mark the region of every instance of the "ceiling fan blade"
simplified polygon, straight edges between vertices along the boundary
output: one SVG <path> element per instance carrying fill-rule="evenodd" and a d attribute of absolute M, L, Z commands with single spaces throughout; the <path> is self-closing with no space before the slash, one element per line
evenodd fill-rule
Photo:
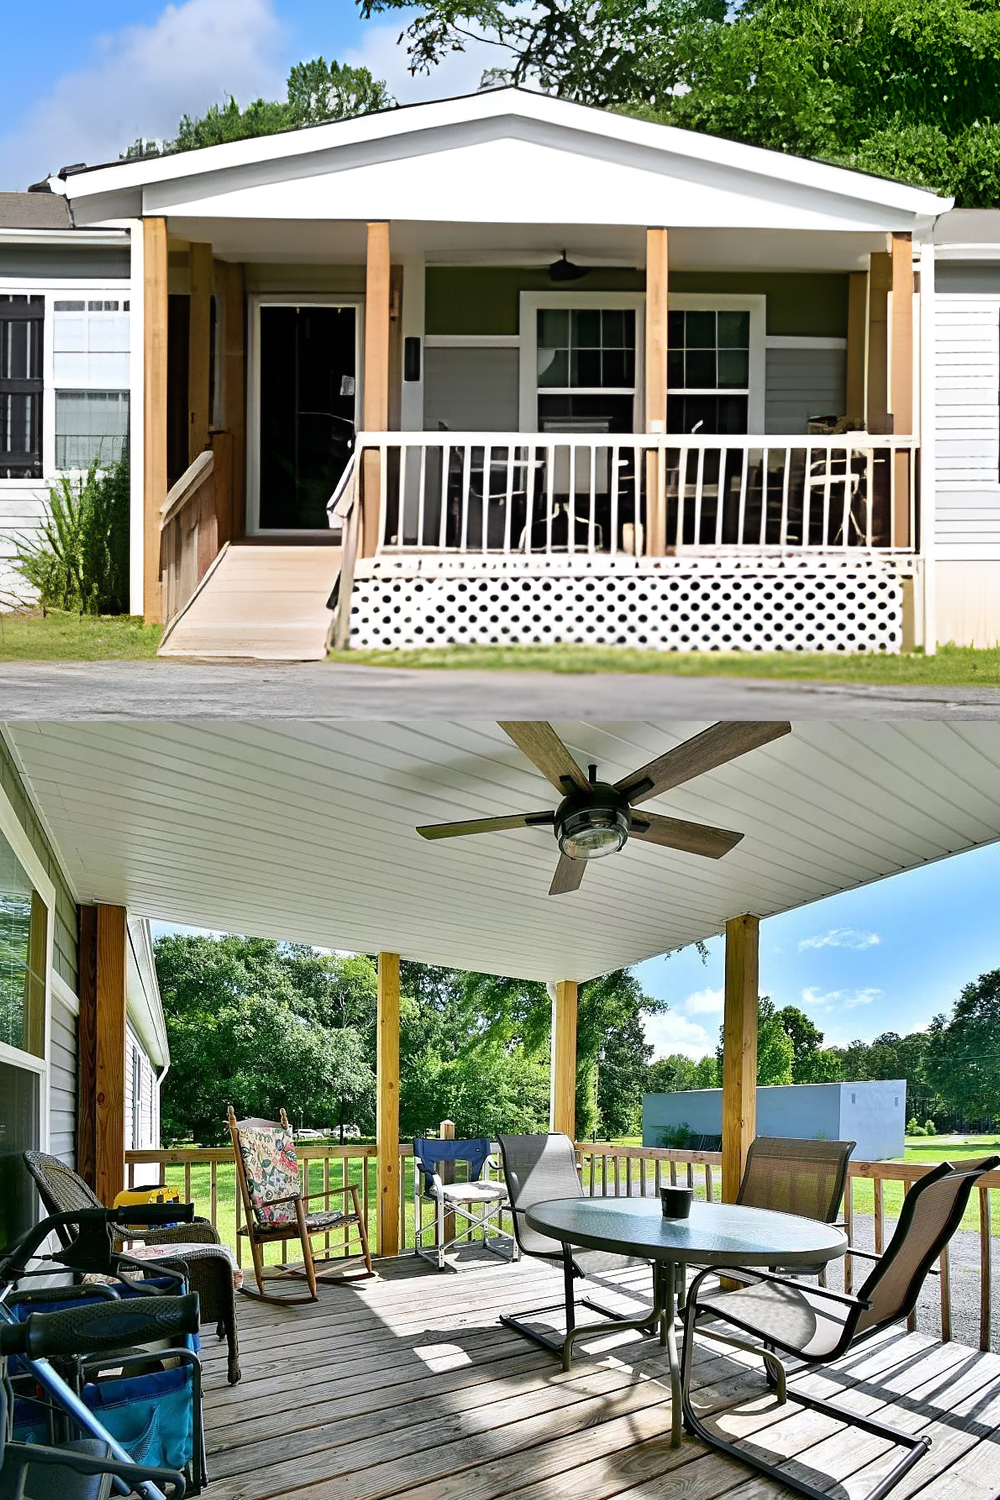
<path fill-rule="evenodd" d="M 576 890 L 580 887 L 586 868 L 586 861 L 572 859 L 565 854 L 561 855 L 549 888 L 549 895 L 556 895 L 568 893 Z"/>
<path fill-rule="evenodd" d="M 436 825 L 426 825 L 416 828 L 417 832 L 425 839 L 438 839 L 493 832 L 536 826 L 551 826 L 554 821 L 554 813 L 550 811 L 453 822 Z"/>
<path fill-rule="evenodd" d="M 544 721 L 498 721 L 500 727 L 564 797 L 567 789 L 563 782 L 566 777 L 581 789 L 589 788 L 589 781 L 569 751 L 549 724 Z"/>
<path fill-rule="evenodd" d="M 748 752 L 790 733 L 791 723 L 772 721 L 718 722 L 717 723 L 618 781 L 615 786 L 633 805 L 652 798 L 699 775 L 729 762 Z"/>
<path fill-rule="evenodd" d="M 745 837 L 740 833 L 662 816 L 652 813 L 644 812 L 635 816 L 629 837 L 650 843 L 714 859 L 721 858 Z"/>

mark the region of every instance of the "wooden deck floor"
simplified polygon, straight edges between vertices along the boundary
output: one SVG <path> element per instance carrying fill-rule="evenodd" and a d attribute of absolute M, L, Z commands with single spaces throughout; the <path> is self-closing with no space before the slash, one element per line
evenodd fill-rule
<path fill-rule="evenodd" d="M 767 1500 L 789 1493 L 686 1438 L 678 1451 L 669 1447 L 669 1398 L 659 1346 L 626 1334 L 585 1347 L 569 1375 L 549 1356 L 498 1325 L 498 1312 L 530 1309 L 559 1298 L 560 1279 L 534 1261 L 509 1266 L 472 1249 L 441 1273 L 411 1256 L 380 1263 L 380 1279 L 324 1289 L 318 1304 L 282 1309 L 240 1299 L 243 1382 L 227 1387 L 224 1360 L 213 1336 L 206 1339 L 206 1417 L 210 1494 L 220 1500 L 257 1500 L 294 1495 L 299 1500 L 368 1500 L 391 1495 L 404 1500 L 660 1500 Z M 1000 1491 L 1000 1357 L 900 1330 L 845 1361 L 835 1370 L 802 1378 L 803 1388 L 933 1439 L 932 1449 L 893 1495 L 920 1495 L 921 1500 L 995 1500 Z M 759 1362 L 719 1353 L 706 1341 L 699 1358 L 700 1404 L 707 1410 L 741 1402 L 736 1411 L 718 1419 L 726 1435 L 752 1439 L 772 1456 L 791 1461 L 838 1500 L 864 1497 L 886 1467 L 886 1445 L 793 1405 L 780 1409 L 762 1383 Z M 645 1290 L 648 1272 L 631 1280 Z"/>

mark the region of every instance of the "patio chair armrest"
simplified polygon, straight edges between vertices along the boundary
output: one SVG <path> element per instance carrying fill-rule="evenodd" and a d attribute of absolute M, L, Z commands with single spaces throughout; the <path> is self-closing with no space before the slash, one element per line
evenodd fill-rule
<path fill-rule="evenodd" d="M 882 1259 L 882 1255 L 869 1251 L 858 1249 L 853 1246 L 849 1246 L 846 1253 L 851 1256 L 865 1259 L 874 1263 L 878 1263 Z M 940 1276 L 940 1267 L 930 1267 L 926 1274 L 936 1276 Z"/>
<path fill-rule="evenodd" d="M 147 1244 L 194 1243 L 221 1244 L 220 1235 L 208 1219 L 198 1218 L 190 1223 L 156 1229 L 150 1228 L 127 1234 L 124 1238 Z"/>
<path fill-rule="evenodd" d="M 346 1195 L 350 1194 L 352 1184 L 333 1186 L 320 1192 L 301 1196 L 300 1200 L 304 1205 L 315 1199 L 329 1200 L 330 1197 L 337 1194 Z"/>
<path fill-rule="evenodd" d="M 737 1275 L 751 1282 L 763 1282 L 786 1287 L 801 1293 L 803 1289 L 801 1283 L 795 1280 L 751 1267 L 706 1267 L 695 1278 L 691 1285 L 687 1299 L 689 1303 L 696 1302 L 701 1283 L 708 1275 L 719 1275 L 723 1277 Z M 827 1288 L 809 1286 L 809 1296 L 818 1296 L 830 1301 L 851 1307 L 865 1309 L 871 1306 L 869 1301 L 851 1294 L 838 1293 Z"/>

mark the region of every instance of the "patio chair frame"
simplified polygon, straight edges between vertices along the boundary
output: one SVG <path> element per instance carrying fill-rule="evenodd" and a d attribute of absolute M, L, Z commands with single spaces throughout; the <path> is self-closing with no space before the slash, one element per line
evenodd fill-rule
<path fill-rule="evenodd" d="M 831 1350 L 813 1356 L 777 1336 L 773 1328 L 763 1330 L 725 1310 L 726 1293 L 703 1303 L 698 1300 L 703 1281 L 719 1272 L 706 1267 L 693 1280 L 687 1297 L 681 1377 L 683 1423 L 688 1432 L 708 1446 L 811 1500 L 829 1500 L 830 1493 L 712 1432 L 698 1415 L 690 1399 L 695 1332 L 763 1358 L 779 1404 L 787 1403 L 786 1375 L 777 1351 L 799 1360 L 806 1367 L 828 1366 L 881 1330 L 907 1318 L 914 1308 L 926 1275 L 959 1227 L 976 1180 L 1000 1164 L 1000 1156 L 958 1166 L 944 1161 L 913 1184 L 905 1196 L 893 1238 L 857 1295 L 836 1292 L 824 1287 L 809 1287 L 807 1296 L 846 1308 L 842 1330 Z M 867 1292 L 875 1293 L 883 1275 L 901 1252 L 925 1191 L 953 1176 L 961 1178 L 951 1209 L 917 1265 L 911 1270 L 903 1296 L 884 1317 L 859 1330 L 862 1317 L 874 1305 Z M 906 1449 L 904 1455 L 867 1495 L 866 1500 L 883 1500 L 932 1446 L 929 1437 L 910 1434 L 822 1399 L 793 1390 L 794 1402 Z M 748 1267 L 724 1274 L 748 1286 L 764 1283 L 789 1288 L 801 1296 L 806 1292 L 797 1280 Z M 766 1339 L 766 1347 L 698 1325 L 702 1316 L 724 1320 L 746 1336 Z"/>
<path fill-rule="evenodd" d="M 502 1229 L 502 1214 L 510 1208 L 505 1185 L 497 1181 L 495 1193 L 474 1195 L 462 1191 L 490 1180 L 482 1175 L 499 1169 L 499 1162 L 489 1149 L 489 1142 L 484 1138 L 468 1141 L 418 1139 L 414 1139 L 414 1253 L 443 1269 L 445 1251 L 481 1230 L 483 1247 L 501 1259 L 518 1260 L 520 1253 L 513 1232 Z M 465 1183 L 445 1181 L 438 1167 L 457 1162 L 468 1162 L 471 1174 Z M 436 1206 L 434 1216 L 428 1223 L 423 1223 L 423 1203 L 428 1196 Z M 454 1234 L 446 1240 L 446 1220 L 450 1215 L 456 1219 Z M 487 1146 L 487 1152 L 477 1151 L 463 1155 L 461 1147 Z M 423 1245 L 423 1235 L 434 1230 L 434 1246 Z M 501 1249 L 489 1238 L 492 1227 L 495 1239 L 506 1242 L 508 1249 Z"/>
<path fill-rule="evenodd" d="M 293 1135 L 285 1109 L 281 1108 L 279 1121 L 250 1118 L 238 1120 L 230 1104 L 227 1115 L 245 1221 L 236 1231 L 249 1241 L 257 1291 L 243 1284 L 242 1295 L 287 1306 L 318 1301 L 318 1284 L 346 1283 L 374 1276 L 365 1220 L 357 1187 L 353 1184 L 326 1188 L 316 1195 L 298 1191 L 268 1200 L 268 1207 L 291 1204 L 295 1220 L 272 1223 L 259 1222 L 252 1198 L 239 1138 L 241 1128 L 253 1126 L 285 1130 L 292 1140 Z M 343 1269 L 345 1262 L 358 1260 L 359 1254 L 314 1255 L 311 1240 L 350 1229 L 353 1225 L 357 1232 L 364 1269 L 349 1271 Z M 306 1205 L 314 1199 L 321 1199 L 329 1206 L 330 1198 L 343 1197 L 345 1207 L 336 1223 L 310 1228 Z M 298 1240 L 302 1248 L 302 1267 L 283 1261 L 270 1268 L 265 1266 L 262 1250 L 266 1244 Z M 305 1279 L 309 1294 L 298 1297 L 275 1295 L 266 1290 L 268 1282 Z"/>

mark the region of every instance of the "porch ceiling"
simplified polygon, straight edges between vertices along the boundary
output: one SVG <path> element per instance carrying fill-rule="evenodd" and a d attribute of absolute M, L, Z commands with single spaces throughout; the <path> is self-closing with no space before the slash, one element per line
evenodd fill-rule
<path fill-rule="evenodd" d="M 389 231 L 393 259 L 421 256 L 430 264 L 547 266 L 566 249 L 575 262 L 591 266 L 645 267 L 646 229 L 631 224 L 551 223 L 534 224 L 441 222 L 418 220 L 394 220 Z M 887 237 L 883 232 L 749 229 L 744 230 L 681 228 L 670 231 L 671 271 L 850 271 L 867 269 L 870 253 L 886 250 Z M 210 241 L 217 257 L 234 261 L 290 264 L 363 265 L 366 257 L 366 224 L 359 221 L 173 216 L 168 217 L 169 234 L 183 240 Z"/>
<path fill-rule="evenodd" d="M 708 937 L 737 913 L 771 915 L 1000 837 L 1000 728 L 985 724 L 800 723 L 790 735 L 647 805 L 653 809 L 746 832 L 742 843 L 719 863 L 632 843 L 621 855 L 592 864 L 580 892 L 557 899 L 545 895 L 557 852 L 549 830 L 528 830 L 429 844 L 414 834 L 415 824 L 551 807 L 552 790 L 494 723 L 439 723 L 18 722 L 3 727 L 81 900 L 121 904 L 149 918 L 362 951 L 389 950 L 414 959 L 535 979 L 585 978 Z M 556 727 L 582 763 L 595 762 L 613 780 L 703 728 L 700 723 L 560 723 Z"/>

